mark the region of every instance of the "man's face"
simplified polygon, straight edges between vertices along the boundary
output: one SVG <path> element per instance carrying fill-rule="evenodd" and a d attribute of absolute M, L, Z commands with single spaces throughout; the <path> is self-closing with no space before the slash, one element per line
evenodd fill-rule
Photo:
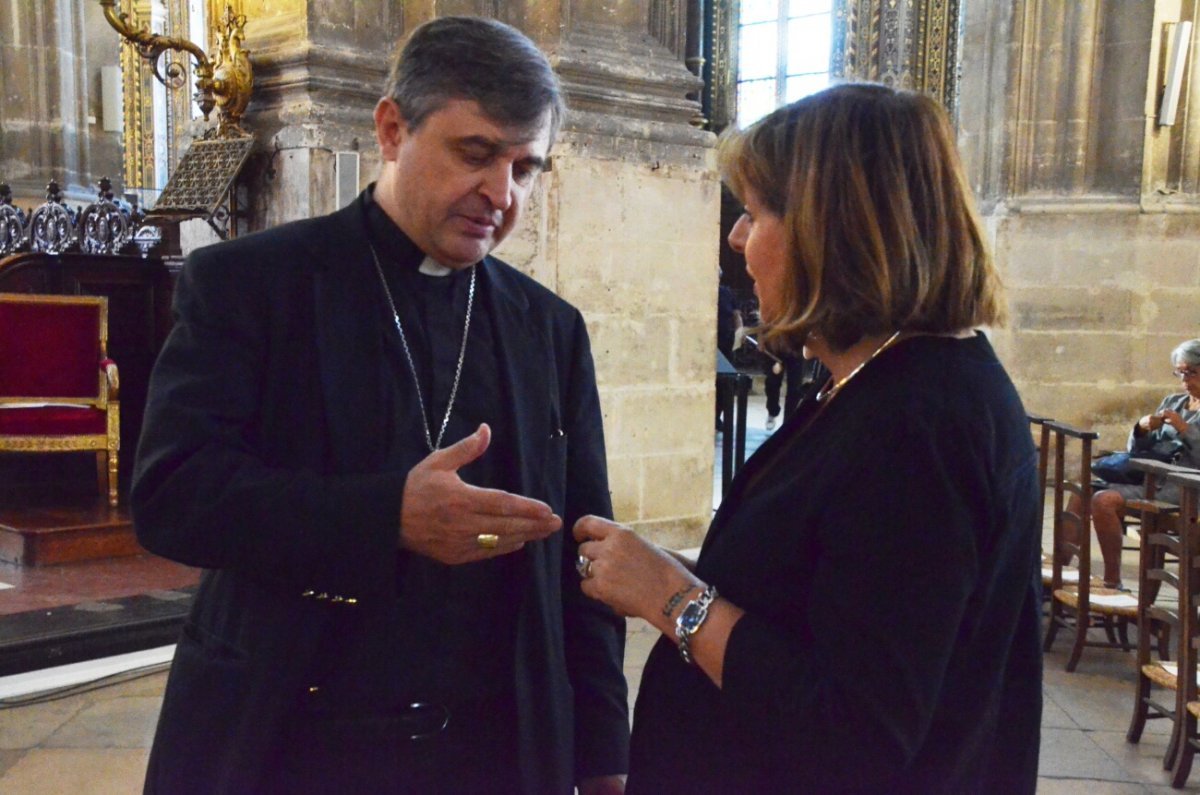
<path fill-rule="evenodd" d="M 376 200 L 401 229 L 428 255 L 446 267 L 460 269 L 475 264 L 500 243 L 514 227 L 538 175 L 546 165 L 550 141 L 550 113 L 548 109 L 538 123 L 524 128 L 499 124 L 483 112 L 474 100 L 452 100 L 429 116 L 414 130 L 409 127 L 392 100 L 382 99 L 374 112 L 384 171 L 376 187 Z"/>

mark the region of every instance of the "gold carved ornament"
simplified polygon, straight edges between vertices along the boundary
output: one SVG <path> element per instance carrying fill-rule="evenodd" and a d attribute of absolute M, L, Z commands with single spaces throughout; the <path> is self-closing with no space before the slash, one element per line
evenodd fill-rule
<path fill-rule="evenodd" d="M 243 47 L 246 15 L 235 14 L 230 6 L 226 5 L 224 15 L 214 25 L 215 48 L 211 56 L 199 46 L 185 39 L 154 34 L 146 27 L 136 28 L 129 22 L 128 15 L 116 9 L 118 0 L 99 0 L 106 20 L 118 33 L 135 47 L 139 55 L 152 65 L 154 76 L 165 85 L 178 88 L 184 79 L 183 68 L 177 63 L 168 63 L 164 74 L 159 71 L 158 60 L 166 50 L 182 51 L 191 55 L 195 62 L 196 91 L 193 97 L 207 121 L 214 106 L 218 111 L 217 138 L 243 137 L 247 134 L 240 128 L 240 121 L 249 102 L 253 87 L 253 73 L 248 51 Z"/>

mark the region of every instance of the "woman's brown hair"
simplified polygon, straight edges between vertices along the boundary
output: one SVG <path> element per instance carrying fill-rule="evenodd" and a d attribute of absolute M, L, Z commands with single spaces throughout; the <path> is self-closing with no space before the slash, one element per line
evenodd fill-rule
<path fill-rule="evenodd" d="M 722 177 L 738 197 L 752 191 L 768 211 L 782 219 L 788 229 L 790 279 L 785 280 L 782 314 L 765 331 L 765 340 L 793 348 L 815 331 L 835 350 L 844 350 L 864 337 L 899 331 L 947 333 L 982 325 L 1003 325 L 1005 318 L 1001 286 L 982 233 L 979 217 L 955 146 L 953 130 L 944 110 L 928 96 L 875 84 L 840 84 L 778 109 L 744 131 L 727 134 L 719 148 Z"/>

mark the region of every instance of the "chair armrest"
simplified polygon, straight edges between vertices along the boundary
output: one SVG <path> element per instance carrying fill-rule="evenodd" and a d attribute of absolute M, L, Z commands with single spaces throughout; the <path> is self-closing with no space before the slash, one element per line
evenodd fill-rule
<path fill-rule="evenodd" d="M 1165 476 L 1172 473 L 1195 474 L 1196 470 L 1190 468 L 1164 462 L 1153 459 L 1145 458 L 1129 458 L 1129 466 L 1133 469 L 1139 470 L 1149 475 L 1156 476 Z"/>
<path fill-rule="evenodd" d="M 110 400 L 114 400 L 118 399 L 119 391 L 119 377 L 117 365 L 113 359 L 106 358 L 100 361 L 100 368 L 105 374 L 108 386 L 108 396 Z"/>

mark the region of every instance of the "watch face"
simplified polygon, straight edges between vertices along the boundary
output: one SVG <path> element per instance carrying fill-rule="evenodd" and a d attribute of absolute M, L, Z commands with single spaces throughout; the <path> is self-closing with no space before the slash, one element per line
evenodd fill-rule
<path fill-rule="evenodd" d="M 678 619 L 679 627 L 686 633 L 691 633 L 695 631 L 702 622 L 706 612 L 696 602 L 692 602 L 685 606 Z"/>

